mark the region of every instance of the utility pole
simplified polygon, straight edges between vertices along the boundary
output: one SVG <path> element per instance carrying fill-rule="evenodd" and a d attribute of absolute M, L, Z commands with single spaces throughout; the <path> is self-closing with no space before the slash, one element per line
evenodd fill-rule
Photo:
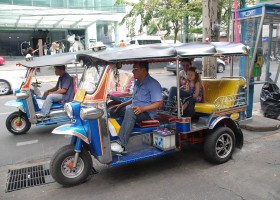
<path fill-rule="evenodd" d="M 188 29 L 189 25 L 189 16 L 187 15 L 183 17 L 183 36 L 182 40 L 183 38 L 182 42 L 184 43 L 188 43 L 189 41 L 189 32 L 188 34 L 189 30 L 188 32 L 189 27 Z M 189 1 L 190 0 L 183 0 L 183 1 L 186 5 Z"/>
<path fill-rule="evenodd" d="M 218 41 L 219 33 L 219 26 L 217 16 L 217 0 L 203 0 L 203 42 L 214 42 Z M 209 77 L 216 78 L 217 74 L 217 63 L 216 58 L 212 57 L 205 57 L 203 60 L 203 76 L 205 77 Z"/>

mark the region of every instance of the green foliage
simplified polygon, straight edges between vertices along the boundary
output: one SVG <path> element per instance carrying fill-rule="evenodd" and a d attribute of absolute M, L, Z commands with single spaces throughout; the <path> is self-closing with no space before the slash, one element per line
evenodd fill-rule
<path fill-rule="evenodd" d="M 126 15 L 125 15 L 120 24 L 129 23 L 132 18 L 136 19 L 139 16 L 141 20 L 140 27 L 138 31 L 139 33 L 143 33 L 143 27 L 147 27 L 148 34 L 154 34 L 158 32 L 158 28 L 167 36 L 171 34 L 174 34 L 176 40 L 179 31 L 183 25 L 183 18 L 186 16 L 193 16 L 193 20 L 196 24 L 199 21 L 198 16 L 202 17 L 200 13 L 199 15 L 196 11 L 201 10 L 201 2 L 192 1 L 186 4 L 181 0 L 140 0 L 139 2 L 135 3 L 125 0 L 117 0 L 115 5 L 119 5 L 123 4 L 127 5 L 132 6 L 131 11 Z"/>
<path fill-rule="evenodd" d="M 158 26 L 163 34 L 167 37 L 174 33 L 174 39 L 176 40 L 179 32 L 183 25 L 187 28 L 183 31 L 188 31 L 188 34 L 197 33 L 202 35 L 202 28 L 197 28 L 202 26 L 202 0 L 189 0 L 187 4 L 182 0 L 140 0 L 136 3 L 131 2 L 128 0 L 116 0 L 115 5 L 128 5 L 132 7 L 131 11 L 125 15 L 120 24 L 126 23 L 127 27 L 129 27 L 129 36 L 132 37 L 136 34 L 136 32 L 133 27 L 135 26 L 136 18 L 140 17 L 141 21 L 140 26 L 138 33 L 142 33 L 144 27 L 147 27 L 147 34 L 154 34 L 159 31 L 157 27 Z M 218 22 L 221 26 L 220 32 L 221 31 L 228 33 L 233 8 L 233 0 L 218 0 L 218 5 L 217 12 Z M 255 0 L 247 0 L 246 3 L 248 5 L 253 5 L 255 2 Z M 188 24 L 183 24 L 184 18 L 188 17 Z"/>

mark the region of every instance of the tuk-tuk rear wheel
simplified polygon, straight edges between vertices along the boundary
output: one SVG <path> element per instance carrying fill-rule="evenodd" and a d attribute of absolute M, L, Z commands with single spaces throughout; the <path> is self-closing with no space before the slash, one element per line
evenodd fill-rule
<path fill-rule="evenodd" d="M 9 132 L 14 133 L 12 134 L 17 135 L 26 134 L 27 133 L 31 126 L 31 124 L 25 113 L 18 113 L 21 111 L 16 111 L 8 116 L 6 120 L 6 128 L 7 128 Z"/>
<path fill-rule="evenodd" d="M 50 164 L 50 171 L 53 178 L 60 184 L 64 186 L 72 186 L 80 184 L 86 181 L 90 174 L 92 167 L 92 160 L 91 156 L 87 151 L 83 149 L 79 154 L 78 162 L 77 163 L 77 167 L 73 170 L 73 165 L 75 153 L 75 146 L 73 145 L 66 145 L 58 150 L 52 158 Z"/>
<path fill-rule="evenodd" d="M 214 129 L 206 138 L 204 145 L 204 153 L 207 160 L 213 163 L 218 164 L 224 163 L 228 161 L 231 157 L 235 147 L 235 137 L 234 133 L 230 128 L 226 127 L 219 127 L 215 129 Z"/>

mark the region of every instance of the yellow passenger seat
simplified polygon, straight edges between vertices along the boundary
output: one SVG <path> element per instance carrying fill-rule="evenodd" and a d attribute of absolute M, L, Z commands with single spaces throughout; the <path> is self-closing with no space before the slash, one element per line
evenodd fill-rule
<path fill-rule="evenodd" d="M 204 87 L 203 102 L 205 103 L 196 103 L 195 106 L 195 112 L 204 113 L 210 114 L 211 113 L 215 111 L 227 108 L 232 106 L 235 104 L 236 96 L 239 92 L 241 87 L 245 86 L 246 83 L 245 79 L 241 77 L 236 77 L 238 78 L 233 78 L 211 79 L 202 79 L 202 82 Z"/>

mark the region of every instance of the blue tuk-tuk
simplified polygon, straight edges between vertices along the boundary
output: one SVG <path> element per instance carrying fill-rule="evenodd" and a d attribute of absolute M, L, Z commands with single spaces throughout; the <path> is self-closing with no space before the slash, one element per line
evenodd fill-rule
<path fill-rule="evenodd" d="M 168 45 L 159 44 L 155 45 L 132 46 L 111 49 L 98 53 L 78 54 L 76 58 L 83 57 L 91 61 L 85 66 L 85 70 L 80 82 L 78 91 L 74 102 L 65 104 L 65 110 L 72 122 L 53 129 L 52 133 L 72 135 L 70 144 L 61 148 L 53 155 L 50 165 L 51 174 L 56 181 L 65 186 L 77 185 L 85 181 L 89 176 L 93 167 L 92 162 L 92 156 L 101 163 L 113 166 L 121 165 L 180 151 L 184 141 L 193 144 L 203 144 L 205 156 L 208 161 L 218 164 L 226 162 L 230 159 L 236 147 L 242 148 L 243 142 L 243 134 L 238 125 L 239 121 L 246 119 L 247 95 L 246 86 L 249 82 L 243 77 L 226 77 L 219 79 L 203 79 L 205 102 L 195 104 L 196 119 L 182 116 L 183 106 L 178 93 L 176 114 L 164 109 L 157 111 L 157 118 L 145 126 L 136 123 L 130 137 L 137 136 L 142 139 L 137 143 L 129 144 L 126 154 L 112 153 L 109 145 L 117 139 L 122 122 L 121 118 L 112 118 L 108 112 L 109 105 L 110 77 L 115 77 L 123 64 L 131 64 L 135 62 L 147 61 L 151 63 L 177 61 L 177 76 L 179 68 L 178 63 L 183 58 L 187 58 L 211 56 L 248 56 L 248 50 L 243 44 L 229 43 L 188 43 L 190 44 Z"/>
<path fill-rule="evenodd" d="M 31 58 L 21 62 L 20 65 L 26 67 L 26 74 L 20 87 L 20 88 L 15 90 L 15 94 L 16 100 L 9 101 L 5 103 L 6 106 L 10 106 L 17 107 L 18 111 L 12 113 L 7 117 L 6 122 L 6 127 L 11 133 L 15 135 L 19 135 L 27 133 L 30 128 L 32 124 L 39 126 L 51 125 L 61 123 L 70 122 L 70 119 L 66 115 L 64 111 L 64 105 L 60 103 L 53 103 L 51 108 L 50 117 L 46 120 L 38 120 L 36 117 L 36 113 L 40 113 L 44 100 L 39 90 L 40 84 L 34 76 L 36 75 L 36 72 L 42 68 L 57 65 L 65 65 L 72 64 L 76 65 L 76 53 L 68 53 L 66 54 L 58 54 L 49 56 L 37 57 Z M 76 76 L 73 76 L 74 85 L 76 85 Z"/>

